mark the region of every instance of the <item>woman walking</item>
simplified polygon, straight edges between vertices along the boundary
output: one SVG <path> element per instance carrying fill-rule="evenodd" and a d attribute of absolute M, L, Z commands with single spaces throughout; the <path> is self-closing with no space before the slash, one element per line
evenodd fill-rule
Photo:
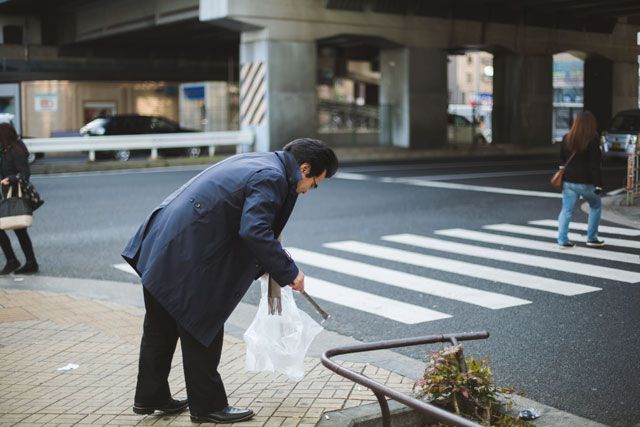
<path fill-rule="evenodd" d="M 598 239 L 598 228 L 601 215 L 601 195 L 602 189 L 601 154 L 597 129 L 597 123 L 593 114 L 587 110 L 577 115 L 568 134 L 564 137 L 561 145 L 560 160 L 565 170 L 562 191 L 562 207 L 558 220 L 558 245 L 563 249 L 572 248 L 576 245 L 570 241 L 568 237 L 569 225 L 576 205 L 580 197 L 587 201 L 590 208 L 588 216 L 587 246 L 594 247 L 604 247 L 604 241 Z"/>
<path fill-rule="evenodd" d="M 2 195 L 6 197 L 11 187 L 13 195 L 17 194 L 19 178 L 29 181 L 30 173 L 28 159 L 28 150 L 22 141 L 18 137 L 15 129 L 10 123 L 1 123 L 0 128 L 0 167 L 2 179 L 0 180 Z M 18 274 L 32 274 L 38 272 L 38 266 L 33 249 L 32 243 L 26 228 L 14 230 L 26 259 L 25 265 L 21 266 L 14 252 L 9 238 L 4 230 L 0 230 L 0 246 L 6 258 L 6 264 L 0 272 L 0 276 L 14 272 Z"/>

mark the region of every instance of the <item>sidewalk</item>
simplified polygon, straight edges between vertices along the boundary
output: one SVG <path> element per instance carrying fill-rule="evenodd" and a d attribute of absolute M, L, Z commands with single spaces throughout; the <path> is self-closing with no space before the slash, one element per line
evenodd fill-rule
<path fill-rule="evenodd" d="M 38 426 L 43 425 L 133 425 L 192 426 L 188 412 L 175 416 L 138 416 L 131 412 L 137 371 L 138 351 L 144 311 L 138 308 L 43 292 L 0 288 L 0 425 Z M 230 405 L 253 408 L 257 415 L 250 421 L 237 424 L 243 426 L 315 426 L 325 412 L 376 402 L 376 398 L 369 390 L 333 373 L 322 366 L 318 358 L 307 358 L 305 379 L 298 383 L 288 382 L 285 377 L 265 373 L 255 374 L 246 371 L 244 367 L 245 346 L 241 339 L 225 334 L 223 354 L 220 369 L 229 397 Z M 402 392 L 410 392 L 414 380 L 365 363 L 342 362 L 344 366 L 365 374 Z M 173 394 L 181 398 L 186 398 L 180 349 L 178 345 L 170 379 Z M 72 363 L 79 365 L 76 369 L 61 371 L 57 370 Z"/>
<path fill-rule="evenodd" d="M 640 198 L 635 198 L 633 205 L 629 206 L 626 205 L 626 194 L 619 194 L 621 195 L 603 197 L 602 201 L 603 207 L 601 219 L 619 224 L 627 227 L 640 228 Z M 582 210 L 588 213 L 588 205 L 583 203 Z"/>

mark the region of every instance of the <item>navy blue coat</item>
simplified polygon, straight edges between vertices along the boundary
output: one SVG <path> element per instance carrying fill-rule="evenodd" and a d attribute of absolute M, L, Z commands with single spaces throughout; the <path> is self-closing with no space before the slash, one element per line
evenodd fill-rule
<path fill-rule="evenodd" d="M 296 187 L 301 175 L 297 162 L 289 152 L 278 151 L 274 153 L 253 153 L 236 155 L 206 169 L 168 197 L 151 213 L 124 249 L 122 256 L 139 274 L 143 285 L 183 328 L 204 345 L 208 347 L 224 323 L 255 279 L 267 271 L 282 287 L 292 283 L 298 273 L 298 268 L 282 247 L 277 238 L 286 224 L 297 199 Z"/>

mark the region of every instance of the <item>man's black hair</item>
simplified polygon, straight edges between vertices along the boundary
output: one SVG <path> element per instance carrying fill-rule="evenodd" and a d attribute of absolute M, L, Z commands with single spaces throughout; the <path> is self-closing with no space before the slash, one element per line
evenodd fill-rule
<path fill-rule="evenodd" d="M 310 176 L 316 177 L 320 175 L 326 170 L 326 174 L 325 178 L 330 178 L 335 174 L 338 168 L 338 160 L 333 150 L 320 140 L 308 138 L 299 138 L 288 143 L 283 149 L 291 153 L 299 164 L 307 163 L 311 166 Z"/>

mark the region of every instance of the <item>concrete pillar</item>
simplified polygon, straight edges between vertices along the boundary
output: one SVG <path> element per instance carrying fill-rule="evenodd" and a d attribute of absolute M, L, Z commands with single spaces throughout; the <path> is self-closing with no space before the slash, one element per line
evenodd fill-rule
<path fill-rule="evenodd" d="M 255 150 L 260 151 L 269 151 L 279 149 L 288 142 L 298 137 L 314 137 L 316 133 L 316 42 L 272 40 L 258 37 L 249 38 L 243 33 L 240 49 L 240 124 L 242 129 L 254 129 L 256 136 Z"/>
<path fill-rule="evenodd" d="M 584 109 L 590 111 L 595 115 L 598 125 L 599 132 L 606 129 L 613 113 L 612 109 L 613 63 L 609 59 L 598 57 L 588 57 L 584 63 Z"/>
<path fill-rule="evenodd" d="M 620 111 L 630 109 L 638 109 L 638 86 L 639 82 L 638 67 L 638 61 L 636 56 L 629 61 L 625 62 L 617 61 L 613 63 L 612 98 L 612 108 L 614 114 Z"/>
<path fill-rule="evenodd" d="M 447 56 L 445 50 L 420 48 L 383 49 L 380 54 L 381 79 L 380 88 L 380 143 L 409 148 L 429 148 L 440 147 L 446 145 L 447 127 Z"/>
<path fill-rule="evenodd" d="M 638 64 L 636 59 L 628 62 L 614 61 L 600 57 L 586 58 L 585 65 L 584 89 L 585 97 L 585 109 L 593 112 L 596 117 L 600 131 L 605 130 L 608 126 L 613 116 L 619 111 L 638 108 Z"/>
<path fill-rule="evenodd" d="M 494 99 L 492 117 L 492 139 L 496 144 L 547 145 L 551 143 L 552 135 L 552 101 L 553 97 L 552 80 L 552 55 L 540 55 L 530 56 L 502 53 L 498 53 L 494 57 L 493 95 Z"/>

